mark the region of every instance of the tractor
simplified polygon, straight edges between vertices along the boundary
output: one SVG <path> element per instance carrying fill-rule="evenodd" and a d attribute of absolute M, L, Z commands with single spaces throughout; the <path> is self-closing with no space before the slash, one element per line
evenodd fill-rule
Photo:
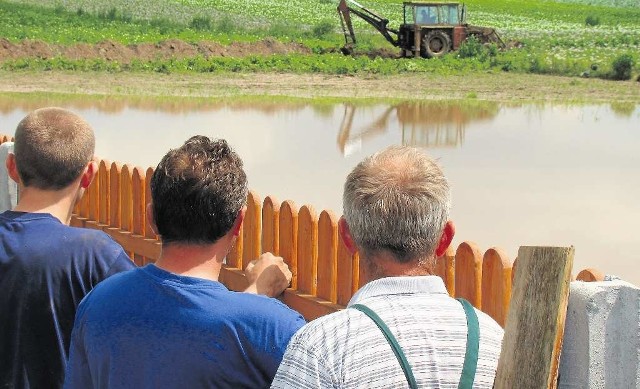
<path fill-rule="evenodd" d="M 460 3 L 446 2 L 403 2 L 403 9 L 404 20 L 398 29 L 388 28 L 389 20 L 378 15 L 353 0 L 340 0 L 337 10 L 340 16 L 341 23 L 345 38 L 345 46 L 340 50 L 346 55 L 353 54 L 356 39 L 351 18 L 351 14 L 357 15 L 375 28 L 393 45 L 400 48 L 402 57 L 410 57 L 435 58 L 440 57 L 453 50 L 457 50 L 464 41 L 470 37 L 476 37 L 480 43 L 494 43 L 504 49 L 505 44 L 493 28 L 474 26 L 466 24 L 466 6 Z"/>

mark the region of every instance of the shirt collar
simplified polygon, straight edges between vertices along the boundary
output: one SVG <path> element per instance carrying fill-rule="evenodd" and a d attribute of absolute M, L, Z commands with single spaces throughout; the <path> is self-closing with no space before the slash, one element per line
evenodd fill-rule
<path fill-rule="evenodd" d="M 375 280 L 366 284 L 355 293 L 349 302 L 347 306 L 350 306 L 368 298 L 384 295 L 407 294 L 423 293 L 432 294 L 448 294 L 444 283 L 440 277 L 431 275 L 432 276 L 417 276 L 395 277 L 388 277 Z"/>

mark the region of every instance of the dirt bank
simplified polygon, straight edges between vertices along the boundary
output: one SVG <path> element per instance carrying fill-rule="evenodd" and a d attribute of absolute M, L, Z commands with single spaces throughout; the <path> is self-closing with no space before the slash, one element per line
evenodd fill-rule
<path fill-rule="evenodd" d="M 35 40 L 27 40 L 17 43 L 13 43 L 4 38 L 0 38 L 0 62 L 4 60 L 31 57 L 46 59 L 61 56 L 72 59 L 91 59 L 100 58 L 111 61 L 117 61 L 121 63 L 130 63 L 134 58 L 145 61 L 157 59 L 187 58 L 199 55 L 206 57 L 240 57 L 250 55 L 288 54 L 293 53 L 310 54 L 310 49 L 298 43 L 285 43 L 269 38 L 255 42 L 234 42 L 228 45 L 207 41 L 192 44 L 176 39 L 170 39 L 156 44 L 152 43 L 146 43 L 126 45 L 111 41 L 106 41 L 93 45 L 81 43 L 70 46 L 51 44 Z"/>
<path fill-rule="evenodd" d="M 504 73 L 490 74 L 476 74 L 461 76 L 439 76 L 420 74 L 372 77 L 334 76 L 302 74 L 259 73 L 255 74 L 197 74 L 111 73 L 50 71 L 42 72 L 16 72 L 0 71 L 0 92 L 20 92 L 65 93 L 99 95 L 164 96 L 218 97 L 235 96 L 286 96 L 304 98 L 332 98 L 341 99 L 362 98 L 397 99 L 477 99 L 507 102 L 514 101 L 569 102 L 592 103 L 627 102 L 640 104 L 640 83 L 630 81 L 620 82 L 590 79 Z"/>

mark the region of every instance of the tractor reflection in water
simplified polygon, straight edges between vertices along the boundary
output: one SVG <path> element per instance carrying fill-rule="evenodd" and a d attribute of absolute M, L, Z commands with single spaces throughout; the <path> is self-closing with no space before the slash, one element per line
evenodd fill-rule
<path fill-rule="evenodd" d="M 344 115 L 338 135 L 338 147 L 343 155 L 349 155 L 359 150 L 364 143 L 384 134 L 393 126 L 391 122 L 394 115 L 398 123 L 401 134 L 400 144 L 426 148 L 445 147 L 460 147 L 464 141 L 466 126 L 470 123 L 491 120 L 499 113 L 499 104 L 492 102 L 479 102 L 465 106 L 458 103 L 442 101 L 444 102 L 405 102 L 386 108 L 382 114 L 365 125 L 354 125 L 356 106 L 348 103 L 344 105 Z"/>

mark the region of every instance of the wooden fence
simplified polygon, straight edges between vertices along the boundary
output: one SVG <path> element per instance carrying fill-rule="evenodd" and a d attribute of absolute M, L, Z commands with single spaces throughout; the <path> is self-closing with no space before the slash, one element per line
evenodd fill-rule
<path fill-rule="evenodd" d="M 292 286 L 282 295 L 281 300 L 309 320 L 343 308 L 361 284 L 358 255 L 351 255 L 338 237 L 337 224 L 339 217 L 332 212 L 324 210 L 318 213 L 313 207 L 305 205 L 299 208 L 291 201 L 280 202 L 269 195 L 263 201 L 255 192 L 250 192 L 247 201 L 248 208 L 241 233 L 221 273 L 220 281 L 233 290 L 243 290 L 247 284 L 242 270 L 249 261 L 268 251 L 283 257 L 293 273 Z M 160 256 L 161 243 L 146 223 L 145 207 L 150 201 L 150 180 L 153 168 L 145 169 L 102 160 L 99 164 L 99 173 L 75 209 L 70 222 L 74 226 L 103 230 L 123 246 L 137 266 L 153 262 Z M 450 248 L 445 255 L 436 260 L 436 274 L 442 277 L 450 295 L 467 299 L 504 326 L 512 290 L 512 272 L 514 263 L 500 248 L 490 248 L 484 252 L 473 242 L 463 242 L 456 248 Z M 577 279 L 587 281 L 602 280 L 602 274 L 592 268 L 579 272 Z M 0 136 L 0 143 L 11 139 Z"/>

